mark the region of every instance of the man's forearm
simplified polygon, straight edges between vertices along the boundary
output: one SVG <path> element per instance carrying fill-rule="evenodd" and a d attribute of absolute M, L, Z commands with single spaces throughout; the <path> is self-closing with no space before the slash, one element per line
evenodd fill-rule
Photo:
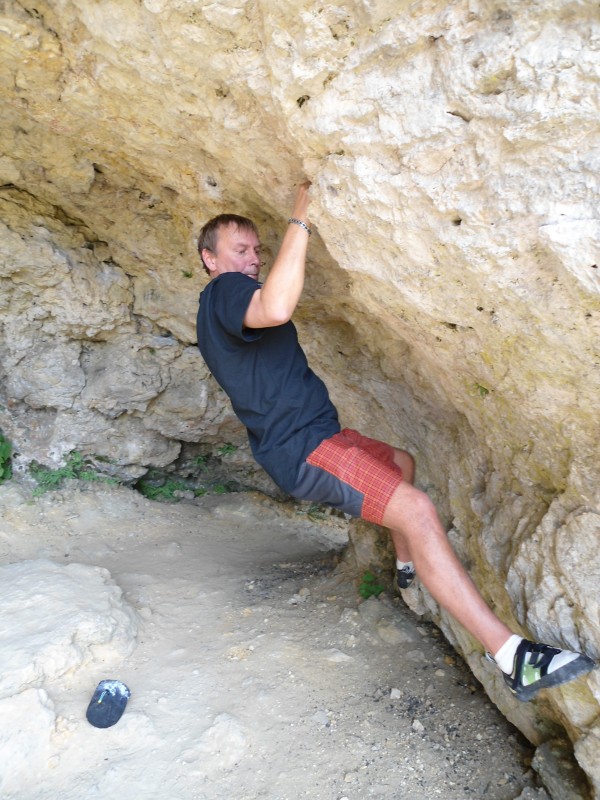
<path fill-rule="evenodd" d="M 293 222 L 289 223 L 277 256 L 262 288 L 255 292 L 248 308 L 244 321 L 245 326 L 252 328 L 272 327 L 283 324 L 290 319 L 301 296 L 304 285 L 306 256 L 309 234 L 303 226 Z M 305 181 L 298 188 L 291 217 L 310 227 L 308 216 L 309 193 L 310 183 Z"/>

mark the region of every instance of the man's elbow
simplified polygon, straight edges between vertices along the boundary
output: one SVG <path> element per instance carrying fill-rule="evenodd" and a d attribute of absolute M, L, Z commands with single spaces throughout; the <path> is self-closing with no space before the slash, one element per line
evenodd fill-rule
<path fill-rule="evenodd" d="M 271 327 L 279 326 L 284 324 L 291 320 L 294 309 L 288 306 L 278 304 L 269 310 L 266 316 L 269 320 L 268 326 Z"/>

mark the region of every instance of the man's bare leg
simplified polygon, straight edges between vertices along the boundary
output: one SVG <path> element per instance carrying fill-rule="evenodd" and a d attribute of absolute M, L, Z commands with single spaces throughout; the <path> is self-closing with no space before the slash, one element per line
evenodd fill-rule
<path fill-rule="evenodd" d="M 382 524 L 390 529 L 396 547 L 400 546 L 402 552 L 414 563 L 418 576 L 436 601 L 492 653 L 496 653 L 512 634 L 511 630 L 493 614 L 455 554 L 433 504 L 426 494 L 417 489 L 405 480 L 395 491 L 386 509 Z"/>
<path fill-rule="evenodd" d="M 450 544 L 434 506 L 424 493 L 414 490 L 421 501 L 425 498 L 424 504 L 426 508 L 425 518 L 429 527 L 434 531 L 434 541 L 440 539 L 443 546 L 435 545 L 437 558 L 442 560 L 442 570 L 441 582 L 442 586 L 451 581 L 447 586 L 456 597 L 451 607 L 447 606 L 443 598 L 436 596 L 436 589 L 430 586 L 431 574 L 426 575 L 426 580 L 420 579 L 439 603 L 456 618 L 492 652 L 496 652 L 512 633 L 491 611 L 481 597 L 477 589 L 459 561 Z M 388 525 L 397 557 L 402 562 L 414 562 L 418 572 L 422 575 L 430 570 L 429 561 L 423 566 L 419 563 L 422 557 L 413 552 L 403 527 Z M 403 471 L 404 484 L 408 484 L 412 488 L 415 475 L 415 461 L 409 453 L 395 448 L 394 453 L 394 461 Z M 458 616 L 466 611 L 466 619 L 474 612 L 477 629 L 480 632 L 482 623 L 487 636 L 490 636 L 490 646 L 486 645 L 487 640 L 480 638 L 483 634 L 477 633 Z M 472 611 L 464 608 L 468 600 L 474 604 Z M 462 587 L 464 583 L 468 588 L 466 596 Z M 453 612 L 454 605 L 463 607 Z M 444 564 L 445 559 L 449 559 L 449 564 Z M 389 505 L 386 514 L 391 510 Z M 450 575 L 456 576 L 450 579 Z"/>
<path fill-rule="evenodd" d="M 408 452 L 394 448 L 394 461 L 402 470 L 404 481 L 412 485 L 414 481 L 416 467 L 414 458 Z M 389 529 L 397 559 L 401 562 L 411 562 L 412 558 L 407 543 L 403 534 L 400 530 Z"/>

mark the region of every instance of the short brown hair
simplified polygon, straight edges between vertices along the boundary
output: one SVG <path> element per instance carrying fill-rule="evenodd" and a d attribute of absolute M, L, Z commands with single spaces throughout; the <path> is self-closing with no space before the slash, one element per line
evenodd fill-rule
<path fill-rule="evenodd" d="M 210 271 L 204 261 L 202 255 L 202 251 L 206 249 L 215 254 L 219 229 L 233 224 L 240 229 L 250 231 L 259 237 L 258 229 L 253 221 L 248 218 L 234 214 L 220 214 L 207 222 L 202 228 L 199 235 L 198 244 L 198 251 L 205 271 L 210 275 Z"/>

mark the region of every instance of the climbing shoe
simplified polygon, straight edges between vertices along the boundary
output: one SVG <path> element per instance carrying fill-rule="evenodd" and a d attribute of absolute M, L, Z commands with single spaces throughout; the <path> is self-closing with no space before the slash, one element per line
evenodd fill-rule
<path fill-rule="evenodd" d="M 406 565 L 400 569 L 396 569 L 396 581 L 399 589 L 407 589 L 413 582 L 416 576 L 415 570 L 408 565 Z"/>
<path fill-rule="evenodd" d="M 505 682 L 512 693 L 521 701 L 528 701 L 534 698 L 541 689 L 557 686 L 568 682 L 594 669 L 596 664 L 593 660 L 583 654 L 557 648 L 544 644 L 536 643 L 523 639 L 518 645 L 514 658 L 513 669 L 510 675 L 503 673 Z M 488 653 L 488 659 L 494 660 Z"/>

